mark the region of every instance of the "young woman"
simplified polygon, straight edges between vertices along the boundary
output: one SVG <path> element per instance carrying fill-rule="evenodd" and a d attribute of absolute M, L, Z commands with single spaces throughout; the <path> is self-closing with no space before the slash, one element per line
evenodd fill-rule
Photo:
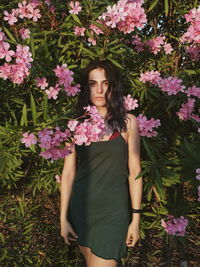
<path fill-rule="evenodd" d="M 61 191 L 61 211 L 60 215 L 61 229 L 61 234 L 67 244 L 71 241 L 77 241 L 81 252 L 86 260 L 87 267 L 116 267 L 119 259 L 127 255 L 128 247 L 133 247 L 140 238 L 139 230 L 142 194 L 142 178 L 134 179 L 141 172 L 140 157 L 140 137 L 137 125 L 137 121 L 134 115 L 126 113 L 123 103 L 123 94 L 118 72 L 113 65 L 108 60 L 100 61 L 96 60 L 89 63 L 83 73 L 82 90 L 80 95 L 78 104 L 83 113 L 83 107 L 89 105 L 95 105 L 104 119 L 107 126 L 107 131 L 100 141 L 96 142 L 92 142 L 89 146 L 82 145 L 82 146 L 75 145 L 73 153 L 66 157 L 62 174 Z"/>

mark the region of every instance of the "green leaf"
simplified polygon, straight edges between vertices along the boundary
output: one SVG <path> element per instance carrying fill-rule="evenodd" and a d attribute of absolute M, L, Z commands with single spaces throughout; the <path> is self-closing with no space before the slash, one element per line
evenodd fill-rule
<path fill-rule="evenodd" d="M 169 9 L 169 5 L 168 0 L 164 0 L 164 1 L 165 15 L 168 16 Z"/>
<path fill-rule="evenodd" d="M 32 36 L 30 37 L 30 41 L 31 47 L 32 57 L 35 58 L 35 49 L 34 40 Z"/>
<path fill-rule="evenodd" d="M 106 57 L 106 58 L 110 60 L 114 65 L 122 69 L 124 68 L 117 62 L 117 61 L 113 59 L 111 54 Z"/>
<path fill-rule="evenodd" d="M 42 106 L 43 108 L 43 118 L 46 122 L 47 118 L 47 114 L 48 106 L 48 101 L 47 94 L 45 94 L 43 98 Z"/>
<path fill-rule="evenodd" d="M 17 41 L 16 40 L 9 30 L 5 27 L 4 26 L 4 30 L 9 37 L 11 41 L 12 40 L 16 45 L 17 43 Z"/>
<path fill-rule="evenodd" d="M 24 126 L 28 126 L 27 117 L 27 107 L 25 103 L 23 106 L 22 113 L 22 115 L 20 125 L 22 126 L 26 125 Z"/>
<path fill-rule="evenodd" d="M 97 55 L 90 50 L 84 47 L 82 47 L 82 50 L 86 52 L 86 54 L 91 56 L 95 58 L 96 56 Z"/>
<path fill-rule="evenodd" d="M 151 4 L 147 12 L 151 11 L 157 4 L 159 1 L 160 0 L 154 0 Z"/>
<path fill-rule="evenodd" d="M 71 15 L 74 20 L 75 21 L 81 26 L 83 26 L 78 16 L 74 14 L 71 14 Z"/>
<path fill-rule="evenodd" d="M 34 125 L 36 125 L 37 115 L 36 106 L 35 101 L 32 94 L 31 95 L 31 107 L 32 117 Z"/>
<path fill-rule="evenodd" d="M 148 212 L 144 212 L 141 214 L 152 217 L 156 217 L 158 215 Z"/>

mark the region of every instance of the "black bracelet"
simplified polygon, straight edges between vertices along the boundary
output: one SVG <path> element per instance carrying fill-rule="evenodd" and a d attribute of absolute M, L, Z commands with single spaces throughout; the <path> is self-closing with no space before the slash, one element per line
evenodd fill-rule
<path fill-rule="evenodd" d="M 133 209 L 132 207 L 131 212 L 132 213 L 142 213 L 142 209 Z"/>

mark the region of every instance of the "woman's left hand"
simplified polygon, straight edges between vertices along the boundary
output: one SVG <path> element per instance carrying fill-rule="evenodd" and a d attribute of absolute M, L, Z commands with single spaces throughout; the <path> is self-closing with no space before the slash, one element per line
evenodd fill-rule
<path fill-rule="evenodd" d="M 138 223 L 131 222 L 129 226 L 126 240 L 126 244 L 128 247 L 132 247 L 138 242 L 140 238 L 140 234 L 139 225 Z"/>

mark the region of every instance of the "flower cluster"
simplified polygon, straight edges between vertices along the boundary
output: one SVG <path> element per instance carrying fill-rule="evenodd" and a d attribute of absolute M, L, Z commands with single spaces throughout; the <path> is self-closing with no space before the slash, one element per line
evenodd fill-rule
<path fill-rule="evenodd" d="M 152 70 L 153 71 L 148 71 L 144 73 L 140 74 L 140 76 L 139 80 L 144 83 L 149 82 L 153 84 L 157 85 L 160 79 L 161 79 L 160 74 L 160 72 Z"/>
<path fill-rule="evenodd" d="M 180 39 L 181 42 L 184 43 L 200 44 L 200 6 L 197 8 L 195 8 L 191 9 L 189 13 L 185 15 L 186 21 L 191 23 L 190 24 L 190 25 L 186 32 L 184 33 Z"/>
<path fill-rule="evenodd" d="M 162 45 L 166 54 L 170 54 L 171 53 L 173 49 L 172 50 L 171 44 L 165 42 L 166 37 L 164 36 L 158 36 L 156 37 L 151 39 L 145 42 L 145 44 L 149 47 L 150 51 L 154 54 L 156 54 L 161 51 Z"/>
<path fill-rule="evenodd" d="M 162 218 L 161 220 L 161 224 L 162 226 L 168 234 L 178 236 L 185 236 L 186 230 L 187 224 L 188 226 L 188 221 L 184 216 L 180 216 L 180 218 L 174 218 L 174 216 L 172 215 L 168 215 L 168 220 L 166 221 L 165 222 Z"/>
<path fill-rule="evenodd" d="M 137 116 L 138 127 L 140 131 L 140 135 L 142 136 L 153 137 L 157 135 L 157 132 L 152 128 L 156 128 L 161 125 L 160 122 L 160 121 L 161 120 L 152 118 L 149 120 L 147 120 L 147 117 L 142 114 L 139 114 L 138 118 Z"/>
<path fill-rule="evenodd" d="M 32 133 L 28 133 L 26 132 L 22 134 L 23 138 L 21 138 L 21 142 L 25 144 L 26 147 L 29 147 L 34 144 L 38 144 L 40 148 L 45 151 L 40 152 L 40 156 L 46 159 L 56 160 L 60 158 L 63 158 L 71 153 L 73 148 L 74 144 L 81 145 L 88 145 L 92 142 L 98 141 L 104 132 L 105 128 L 105 124 L 103 119 L 95 106 L 88 106 L 84 108 L 86 111 L 83 117 L 87 117 L 82 123 L 77 120 L 72 120 L 68 122 L 67 127 L 69 127 L 62 132 L 58 126 L 54 129 L 50 129 L 46 128 L 38 132 L 37 137 Z M 69 142 L 69 138 L 73 138 L 73 142 Z M 67 141 L 69 144 L 67 147 L 65 144 Z"/>
<path fill-rule="evenodd" d="M 188 99 L 187 103 L 182 103 L 180 110 L 177 112 L 175 113 L 178 115 L 179 119 L 183 120 L 187 120 L 191 118 L 191 115 L 194 109 L 194 107 L 196 100 L 192 98 L 188 98 Z"/>
<path fill-rule="evenodd" d="M 124 103 L 124 104 L 126 111 L 128 111 L 133 110 L 139 106 L 138 104 L 138 100 L 133 98 L 132 98 L 130 94 L 127 94 L 129 95 L 123 97 Z"/>
<path fill-rule="evenodd" d="M 28 3 L 27 2 L 26 0 L 25 0 L 20 3 L 18 3 L 18 8 L 14 9 L 13 8 L 11 13 L 7 13 L 9 12 L 5 10 L 3 12 L 5 16 L 4 17 L 3 19 L 9 23 L 10 25 L 14 25 L 18 20 L 18 18 L 24 19 L 25 18 L 31 19 L 35 22 L 37 22 L 41 17 L 40 10 L 37 8 L 35 8 L 41 4 L 39 1 L 35 1 L 33 0 Z"/>
<path fill-rule="evenodd" d="M 170 77 L 162 79 L 159 80 L 158 85 L 162 91 L 167 93 L 169 95 L 175 95 L 179 92 L 184 92 L 185 86 L 181 85 L 182 81 L 183 80 L 176 78 L 178 77 L 171 77 L 170 75 Z"/>
<path fill-rule="evenodd" d="M 72 76 L 74 73 L 68 69 L 67 68 L 67 64 L 63 64 L 62 66 L 57 65 L 57 67 L 53 70 L 57 78 L 58 76 L 58 81 L 54 87 L 52 87 L 52 86 L 45 90 L 46 94 L 47 94 L 49 99 L 54 98 L 52 99 L 57 99 L 59 91 L 63 88 L 67 95 L 68 96 L 74 96 L 78 93 L 80 92 L 80 85 L 78 84 L 74 86 L 73 87 L 72 83 L 74 80 Z M 36 85 L 42 89 L 43 90 L 48 86 L 48 82 L 46 81 L 46 77 L 42 77 L 42 78 L 37 77 L 35 80 L 36 80 Z"/>
<path fill-rule="evenodd" d="M 104 120 L 98 112 L 97 108 L 94 106 L 88 106 L 84 108 L 86 112 L 90 117 L 91 118 L 86 118 L 83 122 L 78 124 L 78 120 L 70 121 L 69 120 L 68 127 L 72 133 L 73 131 L 74 133 L 74 143 L 78 145 L 83 145 L 81 144 L 85 143 L 85 145 L 90 145 L 92 141 L 93 142 L 97 142 L 100 138 L 104 132 L 105 128 L 105 124 Z"/>
<path fill-rule="evenodd" d="M 193 87 L 189 87 L 186 91 L 185 89 L 185 93 L 186 93 L 188 97 L 193 96 L 198 97 L 196 98 L 200 98 L 200 87 L 192 86 Z"/>
<path fill-rule="evenodd" d="M 119 0 L 117 3 L 112 6 L 108 6 L 106 12 L 102 14 L 102 15 L 98 18 L 104 20 L 106 25 L 109 27 L 113 28 L 117 28 L 125 34 L 133 32 L 135 29 L 135 27 L 142 28 L 144 27 L 144 25 L 147 21 L 146 15 L 143 8 L 142 9 L 143 0 L 130 1 L 126 0 Z"/>
<path fill-rule="evenodd" d="M 29 50 L 30 48 L 27 46 L 23 46 L 19 44 L 18 44 L 16 48 L 16 52 L 12 51 L 14 50 L 8 50 L 10 49 L 10 45 L 9 43 L 5 41 L 6 37 L 4 33 L 0 31 L 0 59 L 5 59 L 6 62 L 4 64 L 0 66 L 0 78 L 3 78 L 4 80 L 9 79 L 14 83 L 19 84 L 21 84 L 24 80 L 29 74 L 29 70 L 31 67 L 31 62 L 33 61 L 32 54 Z M 13 57 L 13 60 L 15 57 L 15 62 L 12 64 L 8 64 L 7 62 L 11 62 Z"/>
<path fill-rule="evenodd" d="M 151 53 L 156 54 L 161 51 L 162 47 L 163 48 L 166 54 L 172 54 L 170 53 L 174 50 L 173 49 L 171 45 L 171 44 L 166 42 L 166 37 L 164 36 L 158 36 L 146 41 L 142 42 L 140 37 L 137 36 L 139 35 L 136 35 L 132 37 L 133 39 L 131 43 L 134 45 L 137 52 L 141 52 L 144 51 L 145 47 L 147 47 Z"/>

